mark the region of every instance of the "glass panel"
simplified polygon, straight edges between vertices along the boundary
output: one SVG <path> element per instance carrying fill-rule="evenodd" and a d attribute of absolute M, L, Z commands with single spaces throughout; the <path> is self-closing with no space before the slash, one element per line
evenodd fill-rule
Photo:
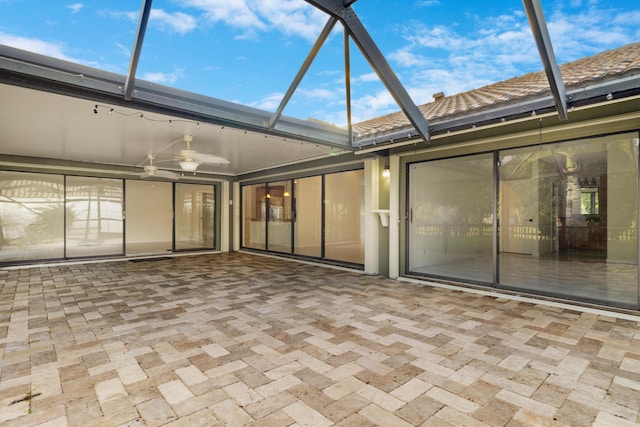
<path fill-rule="evenodd" d="M 168 182 L 133 180 L 126 180 L 126 198 L 125 196 L 126 216 L 126 255 L 136 254 L 157 253 L 172 251 L 173 206 L 172 199 L 172 184 Z"/>
<path fill-rule="evenodd" d="M 506 287 L 526 289 L 542 293 L 635 308 L 638 300 L 638 253 L 637 230 L 638 206 L 638 136 L 627 134 L 539 147 L 505 151 L 500 154 L 500 283 Z"/>
<path fill-rule="evenodd" d="M 198 249 L 214 249 L 215 227 L 215 208 L 214 187 L 210 185 L 186 184 L 177 183 L 175 189 L 175 250 Z"/>
<path fill-rule="evenodd" d="M 267 235 L 267 249 L 273 251 L 291 253 L 291 241 L 292 223 L 291 219 L 292 215 L 291 204 L 291 181 L 268 183 L 266 199 L 267 203 L 268 226 Z"/>
<path fill-rule="evenodd" d="M 409 268 L 410 272 L 454 278 L 474 282 L 493 282 L 492 242 L 493 230 L 493 156 L 489 154 L 433 161 L 409 165 L 409 223 L 408 230 L 409 252 Z"/>
<path fill-rule="evenodd" d="M 117 255 L 123 253 L 123 181 L 119 179 L 67 176 L 66 183 L 67 219 L 66 238 L 66 257 L 73 257 L 107 255 Z"/>
<path fill-rule="evenodd" d="M 340 261 L 359 264 L 364 264 L 363 232 L 364 234 L 363 207 L 364 181 L 364 170 L 358 170 L 340 173 L 325 175 L 325 258 Z"/>
<path fill-rule="evenodd" d="M 64 257 L 64 209 L 63 176 L 5 171 L 0 171 L 0 262 L 60 258 Z"/>
<path fill-rule="evenodd" d="M 294 250 L 295 254 L 316 257 L 322 257 L 321 245 L 322 243 L 322 177 L 320 176 L 298 179 L 294 181 L 294 193 L 295 197 L 294 202 L 295 211 L 293 216 L 294 220 L 294 239 L 295 237 Z"/>
<path fill-rule="evenodd" d="M 265 249 L 266 235 L 266 211 L 267 207 L 266 203 L 266 189 L 263 183 L 258 185 L 248 185 L 242 187 L 243 207 L 242 205 L 243 217 L 242 230 L 243 242 L 242 246 L 255 249 Z"/>

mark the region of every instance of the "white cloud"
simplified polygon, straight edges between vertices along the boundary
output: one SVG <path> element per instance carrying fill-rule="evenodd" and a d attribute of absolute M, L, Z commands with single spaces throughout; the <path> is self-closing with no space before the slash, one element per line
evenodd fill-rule
<path fill-rule="evenodd" d="M 28 51 L 49 56 L 67 61 L 78 62 L 78 61 L 68 56 L 64 53 L 64 46 L 62 43 L 54 42 L 47 42 L 42 40 L 12 35 L 10 34 L 0 33 L 0 44 L 1 44 Z"/>
<path fill-rule="evenodd" d="M 404 47 L 388 55 L 390 59 L 394 61 L 404 67 L 423 66 L 427 64 L 428 60 L 424 57 L 411 51 L 409 47 Z"/>
<path fill-rule="evenodd" d="M 250 106 L 264 110 L 269 111 L 275 111 L 279 105 L 285 94 L 277 92 L 278 93 L 273 93 L 269 95 L 258 101 L 253 102 L 249 104 Z"/>
<path fill-rule="evenodd" d="M 266 25 L 251 9 L 244 0 L 187 0 L 182 3 L 186 6 L 193 7 L 201 10 L 204 14 L 205 19 L 212 23 L 222 22 L 233 27 L 246 30 L 262 30 L 266 29 Z"/>
<path fill-rule="evenodd" d="M 71 13 L 77 13 L 82 9 L 84 5 L 81 3 L 76 3 L 74 4 L 70 4 L 65 7 L 69 9 L 73 12 Z"/>
<path fill-rule="evenodd" d="M 204 14 L 204 20 L 214 24 L 222 23 L 241 31 L 236 38 L 246 39 L 257 38 L 259 33 L 270 31 L 279 32 L 286 36 L 298 36 L 310 41 L 315 41 L 328 17 L 316 8 L 297 0 L 258 0 L 254 1 L 242 0 L 186 0 L 183 5 L 198 9 Z"/>
<path fill-rule="evenodd" d="M 616 14 L 609 10 L 590 8 L 578 14 L 568 14 L 560 10 L 554 12 L 548 19 L 548 26 L 555 52 L 560 62 L 570 61 L 605 50 L 635 41 L 633 32 L 637 28 L 636 21 L 626 21 L 626 18 L 635 18 L 633 13 Z M 640 12 L 636 13 L 640 17 Z"/>
<path fill-rule="evenodd" d="M 115 46 L 117 51 L 121 54 L 127 57 L 130 57 L 131 53 L 131 49 L 119 43 L 114 43 Z"/>
<path fill-rule="evenodd" d="M 255 9 L 270 25 L 272 30 L 279 31 L 288 36 L 294 35 L 299 36 L 310 41 L 314 42 L 327 20 L 327 15 L 316 8 L 299 1 L 291 0 L 263 0 L 259 1 L 251 2 Z"/>
<path fill-rule="evenodd" d="M 364 96 L 353 99 L 351 104 L 352 106 L 352 120 L 354 123 L 371 118 L 398 111 L 400 109 L 389 92 L 383 89 L 372 94 L 365 94 Z"/>
<path fill-rule="evenodd" d="M 178 69 L 174 71 L 169 73 L 156 72 L 152 72 L 144 73 L 140 78 L 140 79 L 160 84 L 173 84 L 183 75 L 183 70 Z"/>
<path fill-rule="evenodd" d="M 410 43 L 410 46 L 405 47 L 404 50 L 407 51 L 413 46 L 417 46 L 438 49 L 454 50 L 468 46 L 473 43 L 473 40 L 468 39 L 458 34 L 451 28 L 441 25 L 437 25 L 432 27 L 428 27 L 423 24 L 416 22 L 411 22 L 406 30 L 413 31 L 407 35 L 407 39 Z"/>
<path fill-rule="evenodd" d="M 612 21 L 613 24 L 632 25 L 637 25 L 638 22 L 640 22 L 640 11 L 631 11 L 627 12 L 623 12 L 615 15 Z"/>
<path fill-rule="evenodd" d="M 85 65 L 90 67 L 108 70 L 118 72 L 117 68 L 110 65 L 84 59 L 71 57 L 65 51 L 68 47 L 60 42 L 51 42 L 38 39 L 19 36 L 0 32 L 0 44 L 31 52 L 70 62 Z"/>
<path fill-rule="evenodd" d="M 181 12 L 176 12 L 170 14 L 161 9 L 152 9 L 150 16 L 150 23 L 157 25 L 162 28 L 168 27 L 179 34 L 185 34 L 196 28 L 196 20 L 191 16 Z"/>
<path fill-rule="evenodd" d="M 380 81 L 379 77 L 378 76 L 375 72 L 370 72 L 356 77 L 352 77 L 351 80 L 352 83 L 363 83 L 376 82 Z"/>
<path fill-rule="evenodd" d="M 300 88 L 296 93 L 296 94 L 300 95 L 317 100 L 317 99 L 321 99 L 328 100 L 336 98 L 337 92 L 321 88 L 309 90 Z M 344 90 L 338 95 L 340 96 L 344 96 Z"/>
<path fill-rule="evenodd" d="M 101 10 L 96 13 L 100 16 L 105 16 L 110 17 L 114 19 L 125 19 L 134 22 L 138 22 L 139 12 L 137 11 L 119 11 L 105 10 Z"/>

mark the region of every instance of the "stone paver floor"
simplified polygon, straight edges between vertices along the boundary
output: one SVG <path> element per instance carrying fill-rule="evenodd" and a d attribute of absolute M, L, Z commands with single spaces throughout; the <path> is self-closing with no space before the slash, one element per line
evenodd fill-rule
<path fill-rule="evenodd" d="M 420 285 L 251 254 L 233 253 L 186 256 L 147 262 L 124 261 L 0 270 L 0 424 L 10 426 L 393 426 L 632 426 L 640 422 L 640 334 L 637 321 Z"/>

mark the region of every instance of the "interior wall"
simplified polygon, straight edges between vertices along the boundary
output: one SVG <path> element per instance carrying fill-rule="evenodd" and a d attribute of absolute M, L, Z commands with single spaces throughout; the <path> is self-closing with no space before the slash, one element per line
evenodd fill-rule
<path fill-rule="evenodd" d="M 295 180 L 295 199 L 296 209 L 294 250 L 296 254 L 317 257 L 321 257 L 322 233 L 322 176 L 314 176 L 316 177 L 303 178 Z"/>
<path fill-rule="evenodd" d="M 125 191 L 126 223 L 126 254 L 172 251 L 172 225 L 173 219 L 172 196 L 172 183 L 166 182 L 135 180 L 127 180 Z"/>

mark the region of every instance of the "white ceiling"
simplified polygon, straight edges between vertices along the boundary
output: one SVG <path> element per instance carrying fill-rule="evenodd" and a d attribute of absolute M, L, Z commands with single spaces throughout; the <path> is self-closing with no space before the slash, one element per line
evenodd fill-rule
<path fill-rule="evenodd" d="M 201 153 L 222 156 L 231 162 L 227 165 L 200 165 L 197 173 L 236 175 L 338 154 L 339 150 L 328 146 L 238 130 L 226 127 L 184 120 L 174 117 L 152 113 L 144 113 L 144 118 L 138 119 L 140 111 L 10 85 L 0 84 L 0 151 L 0 155 L 25 156 L 129 166 L 140 166 L 150 154 L 174 156 L 185 147 L 184 142 L 177 142 L 186 134 L 194 135 L 191 149 Z M 180 171 L 177 162 L 171 160 L 155 164 L 161 168 Z M 96 104 L 101 104 L 96 115 L 93 110 Z M 110 115 L 110 108 L 115 109 Z"/>

